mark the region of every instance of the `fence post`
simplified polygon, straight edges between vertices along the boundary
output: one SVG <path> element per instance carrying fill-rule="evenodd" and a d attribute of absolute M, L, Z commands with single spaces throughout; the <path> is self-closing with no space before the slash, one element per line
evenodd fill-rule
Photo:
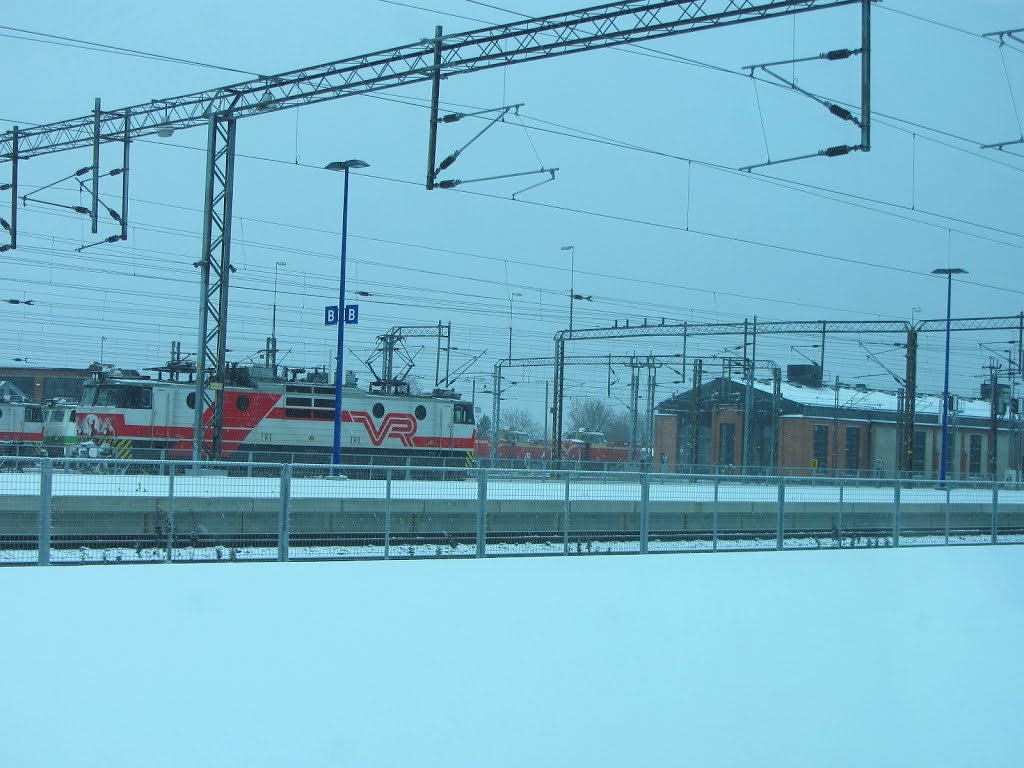
<path fill-rule="evenodd" d="M 993 482 L 992 495 L 992 510 L 991 533 L 991 544 L 997 544 L 998 519 L 998 496 L 999 486 L 998 481 Z"/>
<path fill-rule="evenodd" d="M 649 545 L 650 485 L 650 473 L 643 473 L 641 476 L 641 498 L 640 521 L 640 550 L 641 554 L 647 554 Z"/>
<path fill-rule="evenodd" d="M 570 493 L 570 481 L 567 474 L 565 478 L 565 483 L 563 525 L 563 554 L 569 555 L 569 526 L 571 506 Z"/>
<path fill-rule="evenodd" d="M 476 542 L 476 557 L 481 558 L 485 556 L 486 552 L 486 513 L 487 491 L 487 471 L 481 468 L 478 472 L 478 502 L 477 519 Z"/>
<path fill-rule="evenodd" d="M 50 565 L 51 528 L 52 514 L 52 488 L 53 470 L 52 459 L 48 457 L 41 460 L 40 489 L 40 508 L 38 534 L 38 565 Z"/>
<path fill-rule="evenodd" d="M 840 480 L 839 489 L 838 518 L 837 523 L 838 547 L 842 549 L 843 543 L 843 537 L 844 521 L 843 517 L 844 513 L 844 485 Z"/>
<path fill-rule="evenodd" d="M 893 540 L 893 546 L 897 548 L 900 544 L 900 528 L 901 506 L 901 491 L 900 474 L 898 470 L 895 477 L 894 494 Z"/>
<path fill-rule="evenodd" d="M 389 466 L 386 471 L 386 498 L 384 528 L 384 560 L 389 559 L 390 555 L 391 524 L 392 502 L 392 468 Z"/>
<path fill-rule="evenodd" d="M 776 549 L 781 551 L 784 547 L 784 532 L 785 492 L 785 479 L 781 474 L 778 479 L 778 500 L 777 523 L 777 534 Z"/>
<path fill-rule="evenodd" d="M 277 560 L 282 563 L 289 560 L 290 493 L 292 474 L 292 464 L 286 464 L 281 466 L 280 485 L 280 500 L 278 526 Z"/>
<path fill-rule="evenodd" d="M 950 526 L 951 521 L 950 498 L 951 490 L 949 482 L 947 483 L 945 489 L 946 498 L 944 512 L 944 541 L 945 545 L 949 546 Z"/>
<path fill-rule="evenodd" d="M 717 550 L 718 542 L 719 508 L 719 481 L 716 474 L 714 481 L 713 490 L 712 523 L 712 545 L 713 550 Z"/>
<path fill-rule="evenodd" d="M 166 549 L 165 562 L 172 562 L 173 558 L 174 530 L 174 502 L 175 480 L 175 465 L 171 463 L 167 465 L 168 471 L 168 501 L 166 521 Z"/>

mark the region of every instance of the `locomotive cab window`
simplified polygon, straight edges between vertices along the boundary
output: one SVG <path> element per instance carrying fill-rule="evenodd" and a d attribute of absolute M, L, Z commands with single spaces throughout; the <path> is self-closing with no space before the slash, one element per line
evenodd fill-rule
<path fill-rule="evenodd" d="M 41 408 L 34 406 L 27 406 L 24 411 L 24 421 L 27 423 L 42 423 L 43 417 Z"/>
<path fill-rule="evenodd" d="M 133 385 L 101 385 L 95 389 L 95 398 L 92 404 L 96 406 L 107 406 L 130 409 L 152 409 L 152 387 Z"/>
<path fill-rule="evenodd" d="M 473 408 L 472 404 L 466 403 L 456 403 L 454 406 L 453 419 L 455 424 L 474 424 L 474 419 Z"/>

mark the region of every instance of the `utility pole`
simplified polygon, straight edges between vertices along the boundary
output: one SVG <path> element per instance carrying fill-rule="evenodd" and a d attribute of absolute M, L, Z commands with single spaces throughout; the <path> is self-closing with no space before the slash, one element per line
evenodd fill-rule
<path fill-rule="evenodd" d="M 833 476 L 838 476 L 838 443 L 839 421 L 839 409 L 840 405 L 839 392 L 839 377 L 836 375 L 835 384 L 834 413 L 833 424 L 832 447 L 832 464 Z"/>
<path fill-rule="evenodd" d="M 990 379 L 989 384 L 990 408 L 990 421 L 989 454 L 988 460 L 991 479 L 996 479 L 998 463 L 997 457 L 998 453 L 998 395 L 997 391 L 999 366 L 994 359 L 990 359 L 989 366 Z"/>
<path fill-rule="evenodd" d="M 549 401 L 549 381 L 545 380 L 545 384 L 544 411 L 545 415 L 543 420 L 544 424 L 544 440 L 545 450 L 549 450 L 550 446 L 548 446 L 548 419 L 550 414 Z"/>
<path fill-rule="evenodd" d="M 699 420 L 702 414 L 701 403 L 702 372 L 703 360 L 699 358 L 693 362 L 691 409 L 690 426 L 691 430 L 690 447 L 690 471 L 693 472 L 698 460 Z"/>
<path fill-rule="evenodd" d="M 754 371 L 756 359 L 757 319 L 754 315 L 751 336 L 751 355 L 748 362 L 746 351 L 746 330 L 744 336 L 744 364 L 746 368 L 746 382 L 744 408 L 743 439 L 743 464 L 745 472 L 749 472 L 752 459 L 751 453 L 752 447 L 752 418 L 754 391 Z M 746 329 L 746 321 L 743 322 Z"/>

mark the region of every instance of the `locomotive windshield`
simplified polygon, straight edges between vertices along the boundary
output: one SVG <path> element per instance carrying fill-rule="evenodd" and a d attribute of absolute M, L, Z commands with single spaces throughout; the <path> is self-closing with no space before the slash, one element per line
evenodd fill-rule
<path fill-rule="evenodd" d="M 454 423 L 459 424 L 474 424 L 473 404 L 469 403 L 455 403 L 454 407 L 453 418 Z"/>
<path fill-rule="evenodd" d="M 96 386 L 86 386 L 83 396 L 83 405 L 114 407 L 130 409 L 145 409 L 152 408 L 152 388 L 138 385 L 105 384 Z"/>

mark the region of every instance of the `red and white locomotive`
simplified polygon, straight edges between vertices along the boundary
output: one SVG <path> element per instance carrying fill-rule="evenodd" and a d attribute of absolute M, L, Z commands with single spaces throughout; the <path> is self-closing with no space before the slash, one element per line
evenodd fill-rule
<path fill-rule="evenodd" d="M 285 371 L 284 377 L 275 377 L 268 368 L 231 367 L 225 387 L 221 458 L 260 461 L 330 461 L 333 443 L 335 388 L 322 371 Z M 426 465 L 464 466 L 471 461 L 475 442 L 474 408 L 453 391 L 436 389 L 429 395 L 414 395 L 406 391 L 360 389 L 351 371 L 344 383 L 341 444 L 345 463 L 382 463 L 382 459 Z M 157 379 L 130 371 L 105 370 L 86 385 L 75 417 L 79 440 L 114 446 L 114 455 L 120 458 L 190 458 L 194 431 L 195 384 L 162 367 Z"/>
<path fill-rule="evenodd" d="M 0 381 L 0 455 L 30 455 L 37 453 L 43 438 L 43 412 L 40 406 L 32 403 L 16 386 L 6 381 Z"/>

